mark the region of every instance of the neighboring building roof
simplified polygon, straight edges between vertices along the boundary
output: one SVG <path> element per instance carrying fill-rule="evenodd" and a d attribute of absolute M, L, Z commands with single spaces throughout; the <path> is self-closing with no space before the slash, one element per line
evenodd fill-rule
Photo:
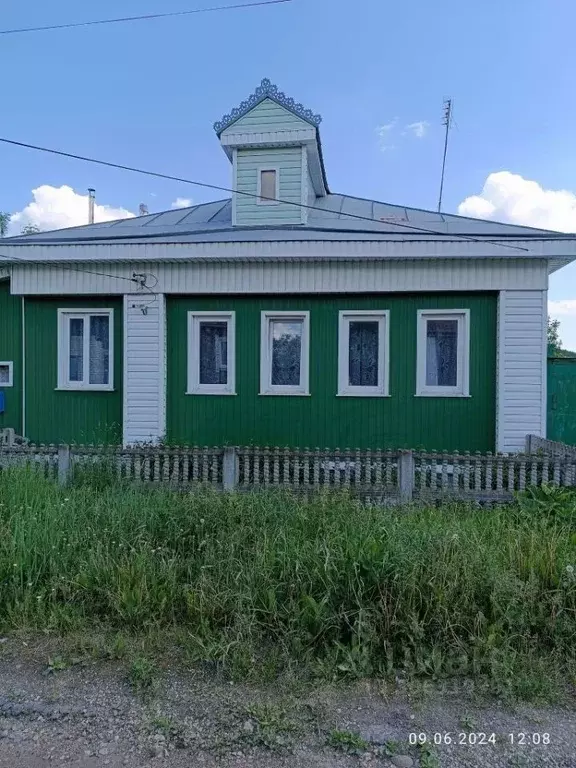
<path fill-rule="evenodd" d="M 232 225 L 231 199 L 221 200 L 144 216 L 3 239 L 5 245 L 32 244 L 53 244 L 131 242 L 172 242 L 179 243 L 281 241 L 327 241 L 364 240 L 369 241 L 404 240 L 449 240 L 466 236 L 483 239 L 531 238 L 562 239 L 574 236 L 547 230 L 477 219 L 407 207 L 337 194 L 316 198 L 305 225 L 240 227 Z"/>
<path fill-rule="evenodd" d="M 317 128 L 322 120 L 321 115 L 314 113 L 278 89 L 269 79 L 265 78 L 250 97 L 244 101 L 237 107 L 232 110 L 229 114 L 224 115 L 220 121 L 214 123 L 214 129 L 218 136 L 227 128 L 249 112 L 260 103 L 268 98 L 272 100 L 292 113 Z"/>

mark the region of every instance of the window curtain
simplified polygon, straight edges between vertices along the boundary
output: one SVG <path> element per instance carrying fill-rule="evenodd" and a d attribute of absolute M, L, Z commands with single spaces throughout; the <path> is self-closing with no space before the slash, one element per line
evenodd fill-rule
<path fill-rule="evenodd" d="M 349 386 L 363 386 L 378 387 L 378 322 L 370 321 L 351 321 L 349 325 Z"/>
<path fill-rule="evenodd" d="M 200 384 L 227 384 L 227 322 L 213 322 L 211 323 L 200 323 Z"/>
<path fill-rule="evenodd" d="M 437 320 L 427 320 L 426 354 L 426 386 L 448 386 L 453 387 L 457 386 L 458 320 L 443 321 Z"/>
<path fill-rule="evenodd" d="M 90 321 L 89 354 L 89 383 L 99 385 L 109 385 L 109 326 L 110 318 L 107 316 L 91 316 Z"/>
<path fill-rule="evenodd" d="M 71 318 L 69 321 L 69 380 L 72 382 L 83 382 L 83 360 L 84 352 L 83 348 L 84 334 L 84 320 L 80 318 Z"/>
<path fill-rule="evenodd" d="M 272 385 L 287 386 L 300 386 L 301 351 L 303 327 L 302 322 L 276 322 L 272 321 L 272 362 L 271 381 Z"/>

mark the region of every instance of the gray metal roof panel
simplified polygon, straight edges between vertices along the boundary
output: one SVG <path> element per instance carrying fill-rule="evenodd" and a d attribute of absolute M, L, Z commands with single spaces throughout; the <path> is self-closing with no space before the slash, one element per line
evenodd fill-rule
<path fill-rule="evenodd" d="M 533 228 L 405 207 L 338 194 L 330 194 L 317 200 L 309 213 L 307 225 L 275 227 L 233 227 L 231 200 L 226 199 L 144 216 L 8 238 L 4 240 L 7 245 L 65 243 L 123 240 L 130 239 L 136 241 L 151 239 L 167 242 L 232 242 L 289 240 L 408 239 L 417 236 L 421 239 L 451 238 L 461 236 L 502 238 L 513 237 L 562 237 L 561 233 Z"/>

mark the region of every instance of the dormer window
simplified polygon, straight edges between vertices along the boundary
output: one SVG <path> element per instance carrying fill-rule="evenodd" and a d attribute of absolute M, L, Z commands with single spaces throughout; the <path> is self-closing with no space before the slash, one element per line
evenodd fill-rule
<path fill-rule="evenodd" d="M 277 168 L 258 168 L 258 196 L 257 201 L 259 205 L 275 205 L 279 203 L 279 174 Z"/>

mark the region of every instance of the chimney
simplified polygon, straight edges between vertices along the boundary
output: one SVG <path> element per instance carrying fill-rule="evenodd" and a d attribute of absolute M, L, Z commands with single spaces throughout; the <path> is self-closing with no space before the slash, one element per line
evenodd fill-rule
<path fill-rule="evenodd" d="M 139 215 L 141 216 L 148 215 L 149 211 L 147 205 L 143 203 L 142 202 L 139 206 Z"/>
<path fill-rule="evenodd" d="M 95 190 L 92 188 L 88 188 L 88 203 L 89 207 L 88 220 L 89 224 L 94 224 L 94 216 L 95 194 Z"/>

